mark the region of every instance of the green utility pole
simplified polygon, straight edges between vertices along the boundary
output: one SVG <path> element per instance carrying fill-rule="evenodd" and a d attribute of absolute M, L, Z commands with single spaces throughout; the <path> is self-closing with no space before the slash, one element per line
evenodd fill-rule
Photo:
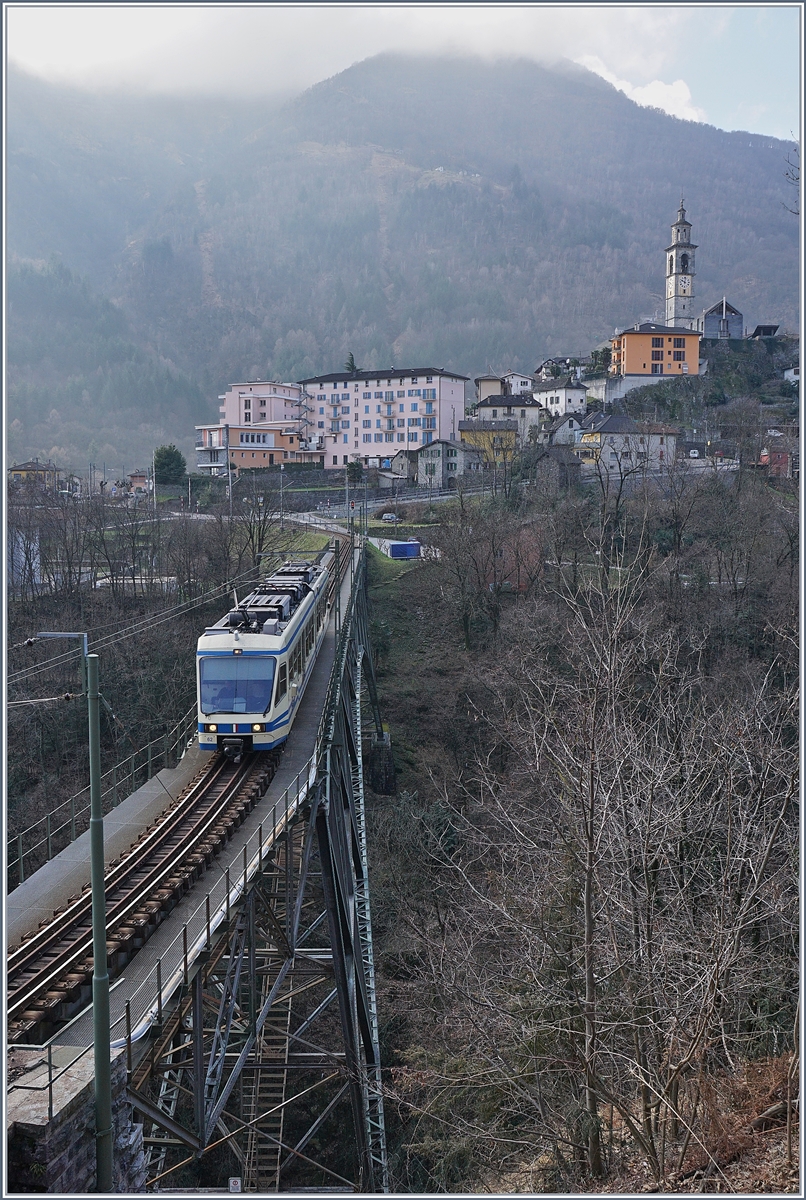
<path fill-rule="evenodd" d="M 107 1193 L 112 1191 L 113 1134 L 112 1119 L 109 979 L 107 965 L 103 822 L 101 791 L 100 735 L 98 674 L 98 654 L 87 655 L 91 819 L 90 824 L 90 845 L 93 945 L 93 1018 L 96 1130 L 96 1192 Z"/>
<path fill-rule="evenodd" d="M 98 654 L 88 654 L 88 635 L 83 632 L 38 632 L 37 639 L 81 638 L 83 679 L 88 701 L 88 721 L 91 812 L 90 827 L 90 848 L 93 948 L 93 1018 L 96 1125 L 96 1192 L 107 1193 L 112 1191 L 113 1139 L 111 1086 L 111 1051 L 109 979 L 107 966 L 103 822 L 101 787 Z"/>

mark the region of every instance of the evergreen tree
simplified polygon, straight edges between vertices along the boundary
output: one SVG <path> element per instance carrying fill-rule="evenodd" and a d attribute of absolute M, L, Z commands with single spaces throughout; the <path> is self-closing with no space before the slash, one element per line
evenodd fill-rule
<path fill-rule="evenodd" d="M 156 484 L 180 484 L 186 476 L 186 461 L 184 457 L 174 444 L 165 446 L 161 446 L 156 449 L 154 456 L 154 467 Z"/>

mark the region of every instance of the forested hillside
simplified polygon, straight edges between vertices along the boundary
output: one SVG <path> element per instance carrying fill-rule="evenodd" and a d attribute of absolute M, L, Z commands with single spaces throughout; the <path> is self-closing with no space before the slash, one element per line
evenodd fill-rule
<path fill-rule="evenodd" d="M 395 1191 L 470 1193 L 796 1192 L 797 1113 L 787 1128 L 787 1101 L 798 1093 L 797 1006 L 797 496 L 749 469 L 730 476 L 681 468 L 657 486 L 625 488 L 604 480 L 575 494 L 534 486 L 483 505 L 464 499 L 434 515 L 405 509 L 420 538 L 439 547 L 440 557 L 407 569 L 373 554 L 370 592 L 381 707 L 391 732 L 400 787 L 397 797 L 372 799 L 371 828 L 374 935 Z"/>
<path fill-rule="evenodd" d="M 8 157 L 8 244 L 12 260 L 45 264 L 54 255 L 125 315 L 131 344 L 195 386 L 194 419 L 211 419 L 219 391 L 236 378 L 272 375 L 296 378 L 333 368 L 351 349 L 363 366 L 425 360 L 472 376 L 491 367 L 531 370 L 545 354 L 584 353 L 620 325 L 652 314 L 661 303 L 664 247 L 682 190 L 698 244 L 696 298 L 705 307 L 726 293 L 751 323 L 768 319 L 793 328 L 797 320 L 797 221 L 787 210 L 786 143 L 754 135 L 724 132 L 640 107 L 583 68 L 384 56 L 362 62 L 282 105 L 266 101 L 100 100 L 13 74 L 9 86 Z M 53 373 L 73 380 L 71 363 L 56 356 L 50 368 L 30 357 L 18 376 L 10 416 L 19 422 L 19 454 L 68 450 L 34 415 L 48 408 Z M 190 448 L 192 416 L 160 401 L 173 441 Z M 73 401 L 61 400 L 65 421 L 79 414 Z M 133 433 L 141 455 L 151 446 L 148 434 Z M 20 320 L 12 337 L 29 338 Z"/>

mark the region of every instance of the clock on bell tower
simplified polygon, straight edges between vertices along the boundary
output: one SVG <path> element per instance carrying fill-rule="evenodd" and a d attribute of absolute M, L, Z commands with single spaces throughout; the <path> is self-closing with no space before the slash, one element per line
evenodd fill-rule
<path fill-rule="evenodd" d="M 696 323 L 693 316 L 693 284 L 696 246 L 690 240 L 691 223 L 686 220 L 686 212 L 681 199 L 677 220 L 672 226 L 672 242 L 666 249 L 666 326 L 694 329 Z"/>

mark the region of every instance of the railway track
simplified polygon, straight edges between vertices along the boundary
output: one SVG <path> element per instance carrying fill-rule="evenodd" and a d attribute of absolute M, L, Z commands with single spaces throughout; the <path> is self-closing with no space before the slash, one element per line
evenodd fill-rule
<path fill-rule="evenodd" d="M 106 872 L 107 963 L 111 979 L 120 972 L 218 853 L 264 792 L 279 760 L 279 751 L 248 755 L 238 764 L 219 755 L 198 774 L 173 803 Z M 91 892 L 90 884 L 7 954 L 7 1014 L 9 1043 L 42 1041 L 90 1001 L 93 964 L 92 948 Z"/>

